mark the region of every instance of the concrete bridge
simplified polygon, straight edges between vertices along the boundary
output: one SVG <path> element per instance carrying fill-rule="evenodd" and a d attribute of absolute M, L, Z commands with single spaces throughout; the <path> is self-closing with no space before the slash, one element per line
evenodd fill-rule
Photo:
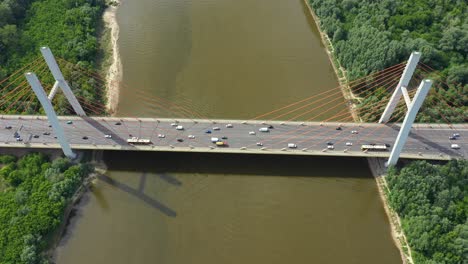
<path fill-rule="evenodd" d="M 269 122 L 233 120 L 169 119 L 101 117 L 58 117 L 72 149 L 131 151 L 155 151 L 200 152 L 252 154 L 307 155 L 362 157 L 389 157 L 391 149 L 400 130 L 400 124 L 391 125 L 358 123 L 280 122 L 276 121 Z M 462 125 L 426 124 L 414 124 L 400 158 L 446 160 L 456 158 L 466 158 L 468 154 L 468 129 Z M 0 116 L 0 147 L 29 148 L 61 148 L 46 116 L 8 116 Z M 361 146 L 365 144 L 388 144 L 391 148 L 381 151 L 362 151 Z M 132 136 L 151 140 L 151 145 L 133 145 L 126 142 Z M 210 141 L 213 136 L 228 143 L 228 146 L 217 146 Z M 273 126 L 268 132 L 260 132 L 259 128 Z M 449 139 L 455 132 L 461 135 L 455 140 Z M 450 144 L 458 144 L 460 149 L 452 149 Z M 289 143 L 295 144 L 298 148 L 288 148 Z M 178 130 L 175 125 L 182 126 L 184 130 Z M 333 144 L 333 149 L 327 149 L 328 144 Z M 229 123 L 233 127 L 226 127 Z M 21 141 L 17 141 L 18 135 Z"/>

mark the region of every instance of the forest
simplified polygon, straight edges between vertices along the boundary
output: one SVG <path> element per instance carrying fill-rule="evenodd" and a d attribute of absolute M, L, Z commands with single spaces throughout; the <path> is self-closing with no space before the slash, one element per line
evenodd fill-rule
<path fill-rule="evenodd" d="M 434 87 L 443 98 L 443 102 L 432 92 L 417 119 L 422 122 L 443 122 L 458 123 L 467 121 L 468 85 L 468 2 L 463 0 L 308 0 L 320 20 L 320 26 L 330 39 L 334 47 L 335 58 L 345 70 L 349 82 L 407 60 L 412 51 L 420 51 L 423 55 L 421 61 L 428 66 L 421 67 L 416 74 L 435 80 Z M 377 93 L 358 107 L 364 108 L 389 97 L 388 93 Z M 375 122 L 375 117 L 369 116 L 366 120 Z"/>
<path fill-rule="evenodd" d="M 70 62 L 72 64 L 62 65 L 65 76 L 76 94 L 83 97 L 86 102 L 102 102 L 106 99 L 95 91 L 95 84 L 96 80 L 92 77 L 75 73 L 78 68 L 83 69 L 96 70 L 96 61 L 99 46 L 97 37 L 103 11 L 106 5 L 104 0 L 0 0 L 0 97 L 16 87 L 23 85 L 24 77 L 12 85 L 7 82 L 1 85 L 2 80 L 19 69 L 35 60 L 40 55 L 39 48 L 43 46 L 50 47 L 55 56 Z M 59 114 L 66 114 L 68 110 L 63 96 L 59 96 L 55 99 Z M 0 105 L 0 111 L 13 113 L 20 108 L 21 99 L 16 104 L 6 107 L 4 103 Z M 47 82 L 51 77 L 49 73 L 41 74 L 36 72 L 42 81 Z M 21 111 L 31 114 L 37 103 L 37 101 L 26 109 Z"/>
<path fill-rule="evenodd" d="M 468 160 L 453 160 L 444 165 L 434 165 L 424 161 L 415 161 L 401 169 L 391 168 L 388 173 L 387 181 L 390 190 L 388 194 L 390 205 L 400 216 L 402 223 L 402 227 L 407 237 L 415 263 L 438 263 L 453 264 L 464 263 L 468 258 Z"/>
<path fill-rule="evenodd" d="M 0 156 L 0 251 L 0 263 L 24 263 L 28 264 L 41 263 L 48 263 L 47 257 L 42 253 L 47 249 L 55 231 L 62 221 L 64 210 L 69 203 L 70 199 L 78 188 L 82 184 L 83 178 L 94 170 L 89 164 L 72 164 L 67 158 L 58 158 L 51 162 L 44 154 L 33 153 L 19 159 L 6 155 Z"/>

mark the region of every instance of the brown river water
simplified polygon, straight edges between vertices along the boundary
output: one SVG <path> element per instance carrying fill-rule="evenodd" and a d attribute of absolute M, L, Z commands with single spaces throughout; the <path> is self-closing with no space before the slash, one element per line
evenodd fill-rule
<path fill-rule="evenodd" d="M 340 158 L 195 154 L 191 153 L 107 153 L 103 156 L 110 170 L 97 181 L 83 198 L 55 254 L 57 263 L 159 263 L 163 264 L 274 263 L 401 263 L 399 254 L 391 239 L 390 228 L 373 179 L 365 160 Z M 150 99 L 156 96 L 192 109 L 210 118 L 249 118 L 337 86 L 337 81 L 314 23 L 302 0 L 125 0 L 118 9 L 117 18 L 120 28 L 119 44 L 123 68 L 123 82 L 127 85 L 121 89 L 118 116 L 171 116 L 175 108 L 158 108 Z"/>

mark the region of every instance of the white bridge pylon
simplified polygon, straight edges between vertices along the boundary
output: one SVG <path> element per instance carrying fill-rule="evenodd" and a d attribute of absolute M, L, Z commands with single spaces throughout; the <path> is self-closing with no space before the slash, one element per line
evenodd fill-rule
<path fill-rule="evenodd" d="M 410 57 L 398 84 L 378 123 L 384 123 L 388 122 L 402 95 L 403 95 L 408 110 L 397 137 L 386 165 L 387 166 L 395 165 L 397 163 L 401 153 L 408 138 L 411 129 L 417 114 L 425 99 L 432 85 L 432 80 L 422 80 L 412 101 L 408 94 L 407 88 L 421 56 L 421 52 L 413 52 Z"/>
<path fill-rule="evenodd" d="M 58 141 L 65 155 L 69 158 L 73 159 L 77 156 L 72 150 L 65 134 L 62 126 L 61 126 L 56 113 L 52 105 L 52 101 L 58 90 L 60 88 L 78 116 L 86 116 L 84 111 L 64 77 L 51 51 L 48 47 L 41 47 L 40 50 L 55 80 L 55 82 L 52 89 L 48 97 L 39 80 L 35 74 L 30 72 L 26 73 L 26 78 L 33 90 L 46 113 L 48 120 L 51 125 L 54 132 L 57 136 Z"/>

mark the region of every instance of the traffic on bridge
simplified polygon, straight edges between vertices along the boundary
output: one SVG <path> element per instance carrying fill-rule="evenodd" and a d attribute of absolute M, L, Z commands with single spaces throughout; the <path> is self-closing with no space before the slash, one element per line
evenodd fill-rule
<path fill-rule="evenodd" d="M 290 155 L 315 155 L 373 157 L 388 157 L 399 130 L 399 124 L 390 126 L 381 124 L 349 123 L 287 122 L 272 121 L 268 122 L 235 120 L 161 119 L 146 118 L 60 117 L 60 121 L 70 144 L 73 149 L 88 149 L 142 151 L 220 152 L 229 153 L 277 154 Z M 404 158 L 446 159 L 467 157 L 467 146 L 468 130 L 461 125 L 425 124 L 415 124 L 401 155 Z M 0 146 L 38 148 L 60 148 L 55 135 L 45 116 L 2 116 L 0 120 Z"/>

